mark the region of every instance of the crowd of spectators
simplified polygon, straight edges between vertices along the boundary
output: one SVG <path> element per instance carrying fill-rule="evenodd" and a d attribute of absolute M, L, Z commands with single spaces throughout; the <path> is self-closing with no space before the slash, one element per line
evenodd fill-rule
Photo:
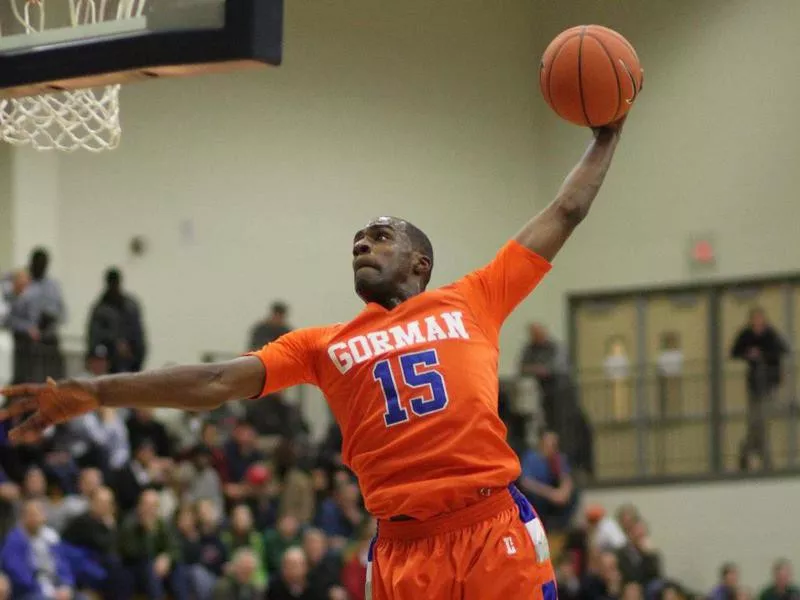
<path fill-rule="evenodd" d="M 334 423 L 322 443 L 311 444 L 308 427 L 297 407 L 279 394 L 248 403 L 232 403 L 204 416 L 169 410 L 103 408 L 13 447 L 6 442 L 7 426 L 0 427 L 0 599 L 67 600 L 90 596 L 123 600 L 136 597 L 199 600 L 364 600 L 368 550 L 377 525 L 365 511 L 355 477 L 341 464 L 341 435 Z M 612 516 L 594 505 L 579 513 L 581 473 L 591 472 L 591 436 L 560 347 L 540 325 L 532 326 L 520 369 L 540 387 L 546 431 L 531 437 L 532 424 L 501 391 L 499 410 L 508 425 L 510 442 L 520 456 L 523 474 L 517 484 L 535 507 L 550 532 L 561 597 L 573 600 L 673 600 L 697 595 L 668 577 L 644 519 L 633 506 L 625 506 Z M 16 342 L 14 379 L 40 381 L 60 372 L 58 325 L 67 315 L 57 282 L 47 276 L 48 254 L 38 249 L 28 267 L 0 281 L 0 292 L 6 304 L 4 319 Z M 84 377 L 142 369 L 148 345 L 138 302 L 123 290 L 121 272 L 111 268 L 88 318 Z M 287 306 L 277 301 L 249 333 L 248 348 L 256 348 L 290 331 Z M 776 562 L 773 582 L 760 596 L 760 600 L 800 600 L 787 560 Z M 720 583 L 708 596 L 714 600 L 746 600 L 752 596 L 738 584 L 738 568 L 730 563 L 722 568 Z M 586 436 L 559 436 L 584 428 Z"/>

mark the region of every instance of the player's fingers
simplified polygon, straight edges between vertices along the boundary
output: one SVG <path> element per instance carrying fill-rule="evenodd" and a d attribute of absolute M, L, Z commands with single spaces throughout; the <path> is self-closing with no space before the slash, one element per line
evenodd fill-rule
<path fill-rule="evenodd" d="M 0 395 L 9 398 L 31 396 L 35 396 L 43 391 L 47 389 L 47 385 L 41 384 L 22 384 L 10 386 L 0 389 Z"/>
<path fill-rule="evenodd" d="M 50 425 L 49 421 L 43 416 L 41 412 L 37 411 L 22 423 L 9 432 L 9 440 L 13 443 L 18 443 L 25 440 L 25 438 L 43 433 Z"/>
<path fill-rule="evenodd" d="M 38 405 L 38 400 L 34 397 L 26 397 L 18 400 L 14 401 L 3 409 L 0 409 L 0 421 L 4 421 L 32 411 L 36 409 Z"/>

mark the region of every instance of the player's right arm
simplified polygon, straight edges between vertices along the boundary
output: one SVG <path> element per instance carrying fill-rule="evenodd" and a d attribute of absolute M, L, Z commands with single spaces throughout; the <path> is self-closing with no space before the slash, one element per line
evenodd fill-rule
<path fill-rule="evenodd" d="M 229 361 L 192 366 L 180 366 L 140 373 L 112 375 L 89 379 L 72 379 L 57 383 L 53 381 L 43 384 L 23 384 L 5 389 L 1 393 L 13 402 L 0 413 L 0 421 L 33 412 L 31 416 L 11 432 L 12 440 L 21 439 L 26 435 L 40 432 L 52 425 L 58 424 L 101 407 L 164 407 L 195 411 L 211 410 L 230 400 L 256 397 L 301 383 L 314 383 L 312 350 L 313 330 L 298 330 L 265 347 L 254 354 Z"/>

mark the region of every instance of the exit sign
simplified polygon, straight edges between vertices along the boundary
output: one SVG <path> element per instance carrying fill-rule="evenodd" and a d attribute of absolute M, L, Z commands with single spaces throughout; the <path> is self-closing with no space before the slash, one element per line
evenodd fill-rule
<path fill-rule="evenodd" d="M 709 234 L 699 234 L 690 236 L 689 245 L 689 258 L 692 265 L 699 267 L 707 267 L 715 264 L 717 256 L 713 236 Z"/>

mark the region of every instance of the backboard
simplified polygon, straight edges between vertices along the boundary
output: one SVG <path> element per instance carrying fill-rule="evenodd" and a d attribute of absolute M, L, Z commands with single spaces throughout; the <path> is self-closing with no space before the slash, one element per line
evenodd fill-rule
<path fill-rule="evenodd" d="M 0 97 L 17 97 L 94 87 L 160 77 L 169 77 L 268 65 L 277 65 L 281 62 L 283 0 L 0 0 Z M 26 28 L 19 20 L 28 11 L 24 20 L 34 25 Z"/>

